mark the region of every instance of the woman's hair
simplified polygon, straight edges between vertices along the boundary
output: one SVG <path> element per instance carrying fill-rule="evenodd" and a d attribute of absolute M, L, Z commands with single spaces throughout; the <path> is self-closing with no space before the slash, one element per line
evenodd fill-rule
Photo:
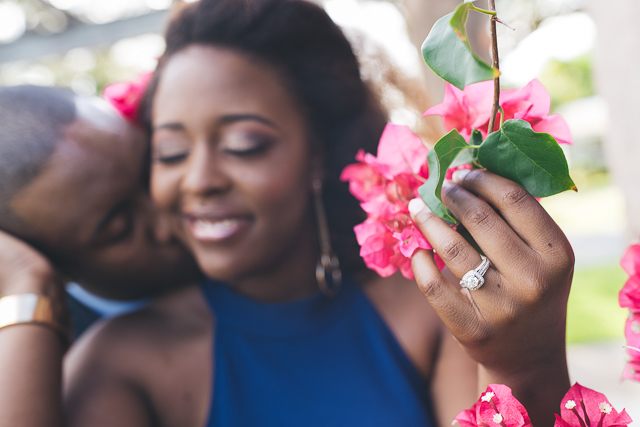
<path fill-rule="evenodd" d="M 312 137 L 322 143 L 325 159 L 324 197 L 333 246 L 344 269 L 355 274 L 362 274 L 366 270 L 352 228 L 366 218 L 356 199 L 349 192 L 347 184 L 338 180 L 344 166 L 354 162 L 357 151 L 363 149 L 368 152 L 375 152 L 379 138 L 387 120 L 386 114 L 361 77 L 357 59 L 349 43 L 340 29 L 319 6 L 304 0 L 201 0 L 178 8 L 169 23 L 166 33 L 166 51 L 160 59 L 157 71 L 146 95 L 141 118 L 149 126 L 151 114 L 151 101 L 162 69 L 172 55 L 191 45 L 209 45 L 229 48 L 248 55 L 274 67 L 280 74 L 283 82 L 302 106 Z"/>

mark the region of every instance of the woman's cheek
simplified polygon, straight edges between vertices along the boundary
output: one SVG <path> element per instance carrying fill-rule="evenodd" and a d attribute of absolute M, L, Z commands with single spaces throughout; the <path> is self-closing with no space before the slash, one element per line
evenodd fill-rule
<path fill-rule="evenodd" d="M 177 168 L 174 170 L 169 170 L 161 165 L 155 165 L 151 167 L 150 189 L 151 197 L 156 205 L 162 210 L 171 210 L 171 207 L 175 205 L 179 199 L 179 184 L 181 173 Z"/>

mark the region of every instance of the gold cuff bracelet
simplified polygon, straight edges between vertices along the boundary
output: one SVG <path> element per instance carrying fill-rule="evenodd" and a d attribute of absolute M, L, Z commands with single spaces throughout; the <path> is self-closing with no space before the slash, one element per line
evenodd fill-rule
<path fill-rule="evenodd" d="M 69 332 L 61 324 L 56 321 L 54 314 L 53 305 L 51 301 L 48 297 L 37 294 L 25 293 L 23 294 L 13 294 L 0 298 L 0 329 L 8 326 L 20 324 L 35 324 L 45 326 L 51 328 L 59 333 L 65 345 L 69 345 L 70 339 Z"/>

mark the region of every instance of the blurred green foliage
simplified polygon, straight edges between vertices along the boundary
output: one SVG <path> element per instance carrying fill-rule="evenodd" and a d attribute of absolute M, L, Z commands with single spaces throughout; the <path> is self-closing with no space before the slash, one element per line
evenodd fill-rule
<path fill-rule="evenodd" d="M 552 110 L 562 104 L 581 98 L 595 95 L 593 83 L 592 66 L 592 61 L 591 54 L 585 54 L 574 59 L 568 62 L 562 62 L 555 60 L 550 61 L 545 67 L 539 78 L 539 79 L 549 92 L 552 100 Z"/>
<path fill-rule="evenodd" d="M 627 316 L 627 310 L 622 308 L 618 304 L 618 293 L 627 279 L 627 275 L 617 263 L 594 268 L 582 269 L 575 272 L 568 306 L 567 329 L 567 343 L 580 343 L 600 340 L 615 339 L 622 339 L 624 335 L 625 320 Z"/>

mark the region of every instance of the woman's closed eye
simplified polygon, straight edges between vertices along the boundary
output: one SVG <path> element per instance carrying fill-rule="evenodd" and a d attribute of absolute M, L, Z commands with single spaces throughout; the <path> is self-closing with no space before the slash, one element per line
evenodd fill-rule
<path fill-rule="evenodd" d="M 177 163 L 186 158 L 190 154 L 191 145 L 186 141 L 178 139 L 171 139 L 169 140 L 160 141 L 153 144 L 152 155 L 153 160 L 161 163 L 168 164 Z"/>
<path fill-rule="evenodd" d="M 236 156 L 245 157 L 256 155 L 264 152 L 273 144 L 273 138 L 269 136 L 254 133 L 244 132 L 234 132 L 226 135 L 223 138 L 220 142 L 220 146 L 223 152 L 229 154 Z"/>

